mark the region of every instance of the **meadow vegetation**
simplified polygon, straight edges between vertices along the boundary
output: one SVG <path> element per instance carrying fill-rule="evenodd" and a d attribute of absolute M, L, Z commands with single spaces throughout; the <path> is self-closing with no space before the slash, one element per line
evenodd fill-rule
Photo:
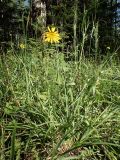
<path fill-rule="evenodd" d="M 120 80 L 120 64 L 115 59 L 115 53 L 99 62 L 82 57 L 80 61 L 65 61 L 65 56 L 63 53 L 52 47 L 44 50 L 40 50 L 39 47 L 34 47 L 30 49 L 21 49 L 17 54 L 11 50 L 7 54 L 6 56 L 1 56 L 0 67 L 0 118 L 1 116 L 0 125 L 1 132 L 0 147 L 1 145 L 0 154 L 0 159 L 3 160 L 24 160 L 50 160 L 69 160 L 73 159 L 86 160 L 116 160 L 120 158 Z"/>
<path fill-rule="evenodd" d="M 120 160 L 120 43 L 119 16 L 118 11 L 120 7 L 118 1 L 114 0 L 100 0 L 82 1 L 76 0 L 72 1 L 68 0 L 53 0 L 49 1 L 45 0 L 28 0 L 25 6 L 25 0 L 15 1 L 17 0 L 0 1 L 1 8 L 0 13 L 0 160 Z"/>

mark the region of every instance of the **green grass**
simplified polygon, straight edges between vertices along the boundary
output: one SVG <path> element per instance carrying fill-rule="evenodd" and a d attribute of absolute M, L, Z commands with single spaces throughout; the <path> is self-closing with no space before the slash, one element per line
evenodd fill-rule
<path fill-rule="evenodd" d="M 1 58 L 0 65 L 0 130 L 0 159 L 4 160 L 70 160 L 74 159 L 85 160 L 116 160 L 120 159 L 120 82 L 120 65 L 115 62 L 111 58 L 104 60 L 99 64 L 94 61 L 85 59 L 80 61 L 79 63 L 74 61 L 68 62 L 64 62 L 64 56 L 62 53 L 58 53 L 54 50 L 46 51 L 43 58 L 42 56 L 42 52 L 38 51 L 33 48 L 32 51 L 27 51 L 25 55 L 9 53 L 6 57 Z M 50 52 L 51 56 L 49 56 L 47 52 Z"/>

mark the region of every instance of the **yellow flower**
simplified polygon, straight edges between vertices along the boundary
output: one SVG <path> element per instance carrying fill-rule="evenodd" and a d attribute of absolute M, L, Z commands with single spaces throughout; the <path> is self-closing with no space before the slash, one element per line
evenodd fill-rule
<path fill-rule="evenodd" d="M 46 42 L 55 43 L 59 43 L 59 41 L 61 38 L 59 32 L 58 34 L 58 30 L 57 32 L 55 27 L 51 27 L 51 30 L 49 26 L 48 28 L 48 32 L 45 32 L 43 35 L 43 41 Z"/>
<path fill-rule="evenodd" d="M 22 50 L 23 49 L 25 48 L 25 45 L 21 43 L 19 46 Z"/>

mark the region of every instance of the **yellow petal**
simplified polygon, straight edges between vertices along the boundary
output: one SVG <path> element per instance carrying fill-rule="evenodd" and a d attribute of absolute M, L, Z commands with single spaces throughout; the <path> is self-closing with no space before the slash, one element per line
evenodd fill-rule
<path fill-rule="evenodd" d="M 55 32 L 55 27 L 52 27 L 51 30 L 53 32 Z"/>
<path fill-rule="evenodd" d="M 51 39 L 50 42 L 53 43 L 53 39 Z"/>
<path fill-rule="evenodd" d="M 49 26 L 48 27 L 48 31 L 51 32 L 51 30 Z"/>
<path fill-rule="evenodd" d="M 50 38 L 47 38 L 43 41 L 47 42 L 50 42 Z"/>

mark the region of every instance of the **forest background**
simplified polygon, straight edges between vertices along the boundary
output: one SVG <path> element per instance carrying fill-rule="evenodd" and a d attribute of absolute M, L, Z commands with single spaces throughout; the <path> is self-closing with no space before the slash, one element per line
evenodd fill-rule
<path fill-rule="evenodd" d="M 21 39 L 27 40 L 30 38 L 40 39 L 41 36 L 46 26 L 50 25 L 54 25 L 59 28 L 61 32 L 65 33 L 63 40 L 64 43 L 67 43 L 66 47 L 70 46 L 75 49 L 75 46 L 81 47 L 81 43 L 84 43 L 84 48 L 86 53 L 84 54 L 92 53 L 92 55 L 99 54 L 94 52 L 99 52 L 94 48 L 99 46 L 99 50 L 100 54 L 105 54 L 106 47 L 110 47 L 113 51 L 119 46 L 120 18 L 119 10 L 120 6 L 120 2 L 116 0 L 106 0 L 100 1 L 96 0 L 88 1 L 90 0 L 83 1 L 75 0 L 77 1 L 57 0 L 46 0 L 41 1 L 37 0 L 31 1 L 14 0 L 4 1 L 1 0 L 0 7 L 1 7 L 0 20 L 0 33 L 1 49 L 6 47 L 6 45 L 10 44 L 11 40 L 16 42 L 16 47 L 20 43 Z M 97 43 L 96 41 L 97 38 Z M 84 42 L 83 41 L 84 38 Z"/>

